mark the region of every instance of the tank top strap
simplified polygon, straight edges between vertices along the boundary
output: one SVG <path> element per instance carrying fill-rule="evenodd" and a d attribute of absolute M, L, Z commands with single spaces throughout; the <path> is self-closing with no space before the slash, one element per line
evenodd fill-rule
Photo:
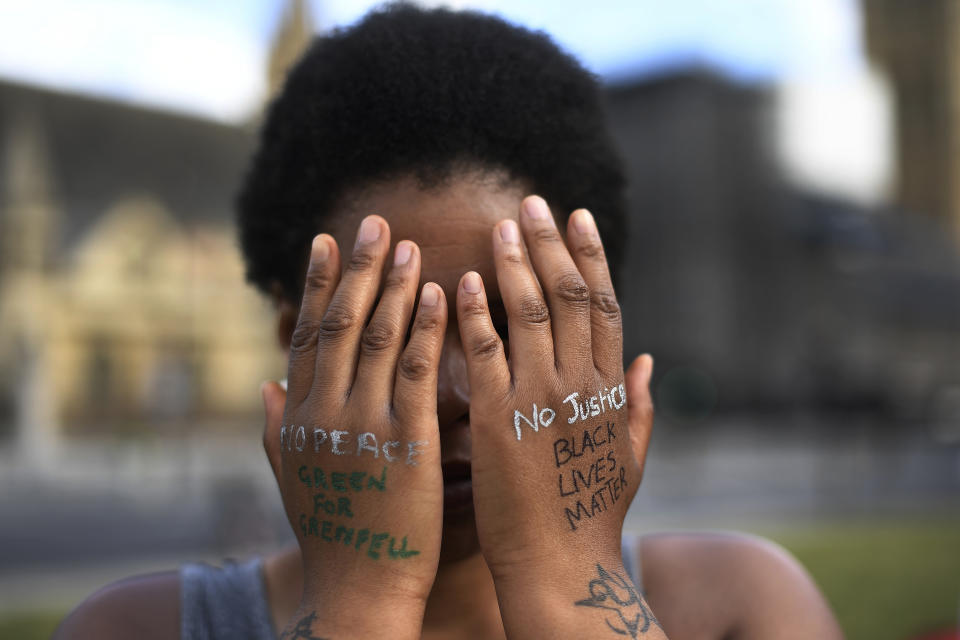
<path fill-rule="evenodd" d="M 621 541 L 621 553 L 624 567 L 640 593 L 645 594 L 643 582 L 642 569 L 639 548 L 641 537 L 633 535 L 623 535 Z"/>
<path fill-rule="evenodd" d="M 227 562 L 222 568 L 203 564 L 186 564 L 180 568 L 181 588 L 181 640 L 275 640 L 266 597 L 261 558 L 257 557 L 243 563 Z"/>

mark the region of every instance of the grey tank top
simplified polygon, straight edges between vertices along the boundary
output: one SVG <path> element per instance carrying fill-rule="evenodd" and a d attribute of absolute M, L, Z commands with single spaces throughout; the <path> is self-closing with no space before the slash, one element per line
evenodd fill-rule
<path fill-rule="evenodd" d="M 186 564 L 180 570 L 181 640 L 275 640 L 266 594 L 261 557 L 256 557 L 244 563 L 227 562 L 222 568 L 203 564 Z M 640 592 L 643 592 L 642 573 L 637 547 L 638 539 L 627 535 L 622 542 L 622 553 L 624 566 Z"/>

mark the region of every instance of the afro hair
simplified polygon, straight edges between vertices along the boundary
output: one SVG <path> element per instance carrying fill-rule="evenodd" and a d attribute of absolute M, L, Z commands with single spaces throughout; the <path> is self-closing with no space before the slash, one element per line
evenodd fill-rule
<path fill-rule="evenodd" d="M 259 143 L 238 198 L 239 235 L 249 281 L 265 292 L 299 301 L 304 267 L 312 238 L 340 199 L 351 190 L 392 177 L 415 175 L 425 188 L 441 183 L 463 166 L 501 172 L 542 194 L 557 214 L 584 207 L 594 213 L 614 273 L 624 246 L 625 211 L 623 171 L 608 133 L 596 79 L 543 33 L 530 31 L 483 13 L 419 8 L 402 2 L 377 9 L 353 26 L 317 38 L 290 72 L 282 91 L 269 108 Z"/>

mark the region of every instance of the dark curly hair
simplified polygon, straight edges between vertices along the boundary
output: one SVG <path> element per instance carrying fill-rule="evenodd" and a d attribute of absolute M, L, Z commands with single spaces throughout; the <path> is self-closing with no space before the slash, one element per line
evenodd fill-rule
<path fill-rule="evenodd" d="M 278 292 L 290 300 L 300 300 L 304 266 L 312 237 L 348 190 L 401 175 L 415 175 L 426 189 L 438 185 L 464 167 L 503 172 L 543 196 L 559 216 L 584 206 L 595 215 L 614 272 L 623 249 L 625 221 L 624 180 L 621 165 L 607 132 L 596 79 L 541 32 L 533 32 L 488 15 L 439 9 L 426 10 L 402 3 L 376 9 L 355 25 L 317 38 L 289 74 L 284 89 L 270 107 L 259 143 L 238 198 L 239 235 L 249 281 L 265 292 Z"/>

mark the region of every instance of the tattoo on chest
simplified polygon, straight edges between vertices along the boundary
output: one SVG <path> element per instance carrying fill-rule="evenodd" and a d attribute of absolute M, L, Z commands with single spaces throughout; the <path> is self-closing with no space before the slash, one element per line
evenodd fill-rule
<path fill-rule="evenodd" d="M 614 613 L 605 618 L 606 625 L 615 633 L 635 639 L 645 635 L 652 625 L 662 629 L 661 625 L 629 579 L 616 572 L 609 572 L 597 563 L 598 577 L 590 581 L 588 587 L 589 597 L 575 602 L 575 606 L 591 607 L 605 610 Z"/>
<path fill-rule="evenodd" d="M 280 640 L 329 640 L 318 636 L 314 635 L 312 631 L 312 625 L 316 618 L 316 612 L 314 611 L 300 619 L 292 629 L 285 630 L 280 636 Z"/>

